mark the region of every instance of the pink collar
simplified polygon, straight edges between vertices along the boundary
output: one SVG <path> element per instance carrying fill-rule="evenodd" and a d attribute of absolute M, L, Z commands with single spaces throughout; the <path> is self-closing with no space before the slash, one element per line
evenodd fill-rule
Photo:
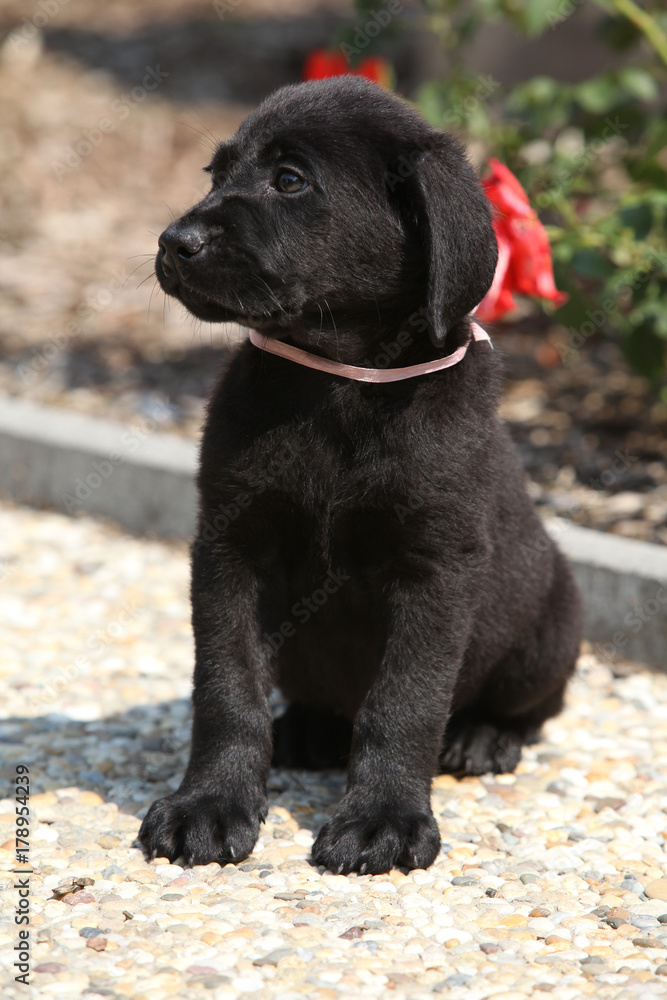
<path fill-rule="evenodd" d="M 250 330 L 250 340 L 255 347 L 311 368 L 358 381 L 381 383 L 402 380 L 444 369 L 457 364 L 465 356 L 470 342 L 460 347 L 450 355 L 433 361 L 401 368 L 385 369 L 376 369 L 353 366 L 317 356 L 296 347 L 284 343 L 278 340 L 268 338 L 256 331 Z M 473 321 L 471 325 L 474 340 L 491 342 L 488 334 L 480 325 Z"/>

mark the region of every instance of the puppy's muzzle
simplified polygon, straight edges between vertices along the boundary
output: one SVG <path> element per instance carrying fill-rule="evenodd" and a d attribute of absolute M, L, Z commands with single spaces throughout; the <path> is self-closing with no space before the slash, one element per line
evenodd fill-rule
<path fill-rule="evenodd" d="M 184 280 L 191 269 L 191 261 L 205 249 L 206 243 L 201 234 L 196 228 L 174 224 L 166 229 L 161 235 L 158 241 L 159 248 L 158 259 L 166 278 L 171 279 L 179 278 Z"/>

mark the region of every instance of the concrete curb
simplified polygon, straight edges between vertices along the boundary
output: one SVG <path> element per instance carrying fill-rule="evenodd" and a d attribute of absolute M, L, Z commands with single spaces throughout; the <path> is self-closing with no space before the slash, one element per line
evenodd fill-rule
<path fill-rule="evenodd" d="M 136 534 L 191 539 L 195 527 L 197 502 L 194 480 L 197 464 L 197 446 L 176 435 L 161 433 L 157 421 L 147 418 L 130 426 L 14 399 L 0 400 L 0 482 L 2 491 L 18 501 L 38 506 L 50 506 L 70 514 L 79 512 L 107 516 Z M 604 659 L 625 658 L 667 670 L 667 548 L 582 528 L 555 517 L 546 521 L 549 530 L 571 562 L 586 602 L 586 635 Z"/>
<path fill-rule="evenodd" d="M 148 418 L 126 425 L 55 408 L 12 399 L 1 399 L 0 404 L 0 489 L 15 500 L 37 506 L 50 506 L 69 514 L 84 513 L 108 516 L 134 533 L 165 537 L 190 538 L 195 528 L 197 497 L 194 482 L 197 464 L 197 449 L 191 442 L 175 435 L 160 433 L 157 420 Z"/>
<path fill-rule="evenodd" d="M 585 611 L 585 635 L 595 646 L 602 659 L 609 660 L 620 658 L 639 661 L 667 671 L 667 548 L 645 542 L 620 537 L 609 533 L 583 528 L 559 518 L 551 518 L 546 521 L 547 528 L 572 565 L 584 599 Z"/>

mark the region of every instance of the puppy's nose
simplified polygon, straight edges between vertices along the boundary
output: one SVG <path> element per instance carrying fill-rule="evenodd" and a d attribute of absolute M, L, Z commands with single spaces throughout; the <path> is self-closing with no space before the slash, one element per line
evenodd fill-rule
<path fill-rule="evenodd" d="M 161 253 L 161 263 L 166 270 L 177 270 L 179 264 L 194 257 L 204 246 L 204 242 L 199 233 L 196 229 L 176 225 L 172 225 L 162 233 L 158 241 Z"/>

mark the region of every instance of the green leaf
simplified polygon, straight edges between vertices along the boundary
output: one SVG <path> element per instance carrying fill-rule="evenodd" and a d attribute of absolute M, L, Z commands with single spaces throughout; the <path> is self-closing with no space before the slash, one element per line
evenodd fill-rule
<path fill-rule="evenodd" d="M 610 74 L 591 78 L 578 85 L 574 89 L 574 95 L 575 99 L 585 111 L 595 114 L 602 114 L 610 111 L 617 99 L 617 86 Z"/>
<path fill-rule="evenodd" d="M 614 270 L 614 266 L 603 253 L 593 248 L 584 248 L 575 252 L 572 258 L 571 266 L 575 272 L 585 278 L 604 279 L 610 276 Z"/>
<path fill-rule="evenodd" d="M 649 124 L 647 132 L 648 143 L 645 150 L 645 155 L 650 158 L 661 152 L 667 145 L 667 122 L 659 118 L 654 118 Z"/>
<path fill-rule="evenodd" d="M 599 33 L 603 40 L 613 49 L 624 51 L 636 44 L 642 37 L 641 31 L 625 17 L 620 16 L 605 18 L 599 26 Z"/>
<path fill-rule="evenodd" d="M 653 213 L 651 205 L 646 203 L 624 208 L 620 211 L 619 215 L 623 225 L 632 229 L 636 238 L 643 241 L 649 233 L 653 225 Z"/>
<path fill-rule="evenodd" d="M 570 328 L 579 329 L 588 318 L 588 312 L 594 306 L 594 302 L 584 294 L 576 281 L 569 265 L 564 264 L 554 261 L 554 275 L 557 288 L 568 293 L 569 298 L 566 303 L 554 312 L 554 320 Z"/>
<path fill-rule="evenodd" d="M 554 0 L 523 0 L 519 8 L 520 12 L 518 16 L 519 23 L 529 35 L 536 35 L 542 33 L 547 27 L 551 27 L 558 21 L 554 17 Z"/>
<path fill-rule="evenodd" d="M 647 322 L 633 329 L 624 342 L 624 350 L 630 362 L 640 373 L 653 378 L 659 378 L 665 370 L 666 353 L 667 341 L 656 333 L 653 324 Z"/>
<path fill-rule="evenodd" d="M 533 104 L 546 103 L 555 99 L 558 95 L 562 87 L 558 81 L 548 76 L 537 76 L 515 87 L 514 91 L 517 101 L 526 104 Z"/>
<path fill-rule="evenodd" d="M 639 67 L 635 66 L 633 67 L 626 67 L 619 72 L 619 83 L 633 96 L 645 101 L 650 101 L 656 98 L 659 93 L 659 89 L 655 79 L 650 73 Z"/>

